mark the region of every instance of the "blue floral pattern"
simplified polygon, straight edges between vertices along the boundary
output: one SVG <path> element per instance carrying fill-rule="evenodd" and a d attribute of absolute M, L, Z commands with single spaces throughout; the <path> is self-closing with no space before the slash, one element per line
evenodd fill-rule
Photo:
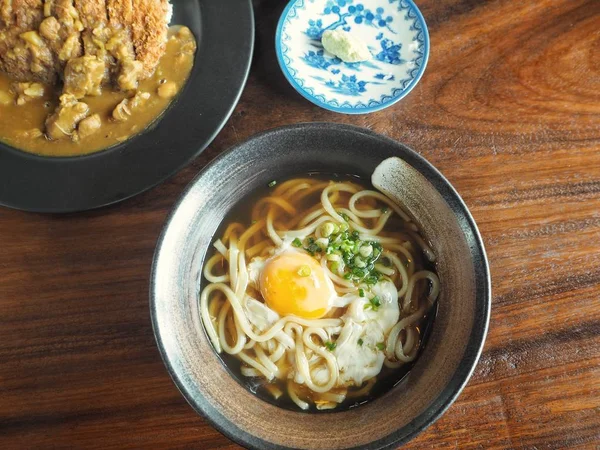
<path fill-rule="evenodd" d="M 393 81 L 395 80 L 395 76 L 391 74 L 377 73 L 374 77 L 379 80 Z"/>
<path fill-rule="evenodd" d="M 424 20 L 412 0 L 295 0 L 290 3 L 282 15 L 277 32 L 277 51 L 279 62 L 287 78 L 300 93 L 318 105 L 338 112 L 355 113 L 377 110 L 395 102 L 406 95 L 420 78 L 426 65 L 429 49 L 429 40 Z M 360 63 L 345 63 L 323 49 L 320 40 L 324 31 L 339 28 L 351 32 L 366 42 L 373 56 L 372 60 Z"/>
<path fill-rule="evenodd" d="M 337 16 L 337 20 L 326 26 L 323 25 L 323 20 L 319 19 L 315 20 L 311 18 L 308 22 L 309 26 L 305 32 L 311 39 L 321 39 L 323 31 L 332 30 L 341 27 L 346 31 L 350 31 L 350 24 L 365 24 L 372 27 L 384 27 L 394 34 L 395 32 L 390 26 L 394 20 L 393 16 L 384 14 L 385 10 L 381 7 L 376 8 L 374 12 L 365 7 L 363 3 L 353 4 L 354 0 L 326 0 L 322 13 L 324 15 L 333 15 Z"/>
<path fill-rule="evenodd" d="M 406 62 L 405 60 L 400 57 L 401 44 L 397 44 L 388 39 L 383 39 L 379 41 L 381 46 L 381 51 L 375 55 L 375 58 L 380 61 L 391 64 L 396 65 L 402 64 Z"/>
<path fill-rule="evenodd" d="M 307 36 L 308 36 L 312 39 L 316 40 L 321 38 L 323 31 L 325 31 L 323 28 L 323 23 L 321 19 L 316 20 L 316 21 L 311 19 L 310 21 L 309 19 L 309 26 L 306 31 Z"/>
<path fill-rule="evenodd" d="M 342 63 L 338 58 L 324 58 L 324 50 L 320 50 L 316 51 L 309 50 L 302 58 L 306 63 L 312 67 L 326 70 L 332 65 Z"/>
<path fill-rule="evenodd" d="M 336 92 L 344 95 L 355 96 L 359 95 L 364 92 L 366 92 L 366 88 L 367 82 L 358 80 L 356 75 L 346 76 L 348 75 L 342 75 L 341 80 L 336 81 L 330 80 L 325 83 L 329 88 Z"/>

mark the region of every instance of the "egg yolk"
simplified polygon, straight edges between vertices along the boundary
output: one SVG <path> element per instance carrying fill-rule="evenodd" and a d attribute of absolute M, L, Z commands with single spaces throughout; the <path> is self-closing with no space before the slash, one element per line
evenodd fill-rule
<path fill-rule="evenodd" d="M 260 277 L 260 290 L 263 297 L 268 306 L 282 316 L 293 315 L 308 319 L 322 318 L 328 310 L 330 297 L 332 296 L 332 291 L 322 267 L 314 258 L 302 253 L 289 252 L 281 254 L 270 259 L 265 266 Z"/>

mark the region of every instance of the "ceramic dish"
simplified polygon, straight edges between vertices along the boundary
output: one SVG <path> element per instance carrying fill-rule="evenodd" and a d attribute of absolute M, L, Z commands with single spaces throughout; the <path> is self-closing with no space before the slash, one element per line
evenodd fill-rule
<path fill-rule="evenodd" d="M 229 0 L 225 2 L 206 0 L 195 0 L 183 2 L 173 2 L 175 12 L 171 22 L 188 26 L 196 37 L 198 45 L 194 67 L 186 84 L 178 97 L 154 126 L 122 144 L 100 152 L 84 156 L 63 158 L 42 157 L 20 151 L 0 143 L 0 205 L 37 212 L 65 212 L 91 209 L 120 201 L 146 190 L 159 183 L 179 170 L 206 148 L 225 124 L 238 100 L 248 75 L 254 40 L 254 26 L 251 0 Z M 221 25 L 226 16 L 228 26 Z"/>
<path fill-rule="evenodd" d="M 320 107 L 340 113 L 357 114 L 373 112 L 389 107 L 407 95 L 419 81 L 426 67 L 429 53 L 429 37 L 424 18 L 415 4 L 410 0 L 292 0 L 281 15 L 276 34 L 276 50 L 279 63 L 284 74 L 293 87 L 303 96 Z M 341 28 L 355 35 L 367 44 L 373 57 L 370 61 L 356 63 L 345 63 L 323 49 L 321 42 L 322 32 Z"/>
<path fill-rule="evenodd" d="M 221 155 L 190 184 L 168 219 L 157 246 L 151 275 L 150 302 L 153 325 L 160 352 L 172 378 L 191 406 L 228 437 L 247 447 L 257 449 L 337 449 L 348 448 L 375 449 L 394 448 L 410 439 L 440 417 L 462 390 L 476 365 L 486 335 L 490 311 L 490 279 L 484 247 L 473 219 L 458 194 L 439 172 L 418 154 L 399 143 L 360 128 L 330 124 L 302 124 L 263 133 Z M 388 181 L 431 243 L 438 258 L 437 269 L 442 285 L 437 314 L 426 346 L 409 374 L 397 385 L 381 397 L 353 409 L 323 413 L 307 413 L 280 408 L 258 398 L 232 376 L 214 351 L 201 324 L 198 302 L 203 262 L 217 228 L 229 210 L 250 193 L 274 179 L 315 172 L 351 174 L 369 178 L 376 166 L 389 157 L 398 157 L 397 170 L 391 171 Z"/>

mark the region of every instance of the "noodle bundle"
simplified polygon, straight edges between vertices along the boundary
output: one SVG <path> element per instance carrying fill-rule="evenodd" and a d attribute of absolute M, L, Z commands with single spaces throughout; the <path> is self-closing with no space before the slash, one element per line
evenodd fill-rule
<path fill-rule="evenodd" d="M 276 399 L 287 398 L 300 408 L 332 409 L 345 402 L 367 397 L 382 371 L 392 371 L 416 359 L 422 339 L 423 320 L 439 295 L 440 283 L 433 269 L 434 253 L 420 235 L 417 227 L 403 210 L 380 192 L 366 189 L 353 182 L 333 182 L 310 178 L 296 178 L 277 185 L 253 205 L 247 225 L 240 222 L 230 222 L 214 245 L 216 251 L 205 263 L 203 273 L 206 283 L 199 297 L 201 318 L 210 341 L 217 352 L 232 355 L 241 362 L 241 375 L 262 380 L 267 391 Z"/>

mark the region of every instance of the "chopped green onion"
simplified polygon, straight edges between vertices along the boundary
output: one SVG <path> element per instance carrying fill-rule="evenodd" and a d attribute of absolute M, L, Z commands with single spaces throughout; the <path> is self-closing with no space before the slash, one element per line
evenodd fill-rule
<path fill-rule="evenodd" d="M 253 225 L 258 222 L 255 220 L 254 220 L 250 223 Z"/>
<path fill-rule="evenodd" d="M 357 342 L 359 346 L 362 346 L 364 342 L 362 338 L 359 338 Z"/>
<path fill-rule="evenodd" d="M 315 241 L 315 243 L 322 249 L 320 250 L 324 250 L 327 248 L 329 244 L 329 240 L 326 238 L 320 238 Z"/>
<path fill-rule="evenodd" d="M 328 237 L 334 233 L 335 231 L 335 225 L 330 222 L 326 222 L 321 225 L 320 229 L 321 233 L 324 237 Z"/>
<path fill-rule="evenodd" d="M 364 307 L 365 310 L 370 309 L 377 312 L 381 305 L 381 302 L 378 296 L 375 296 L 369 300 L 369 303 L 365 304 Z"/>
<path fill-rule="evenodd" d="M 356 267 L 352 269 L 352 274 L 357 277 L 360 278 L 362 278 L 366 276 L 367 274 L 366 270 L 364 268 L 360 268 Z"/>
<path fill-rule="evenodd" d="M 374 308 L 378 308 L 377 309 L 381 306 L 381 302 L 378 296 L 374 296 L 374 297 L 370 299 L 370 302 L 373 307 L 374 310 L 377 310 Z"/>
<path fill-rule="evenodd" d="M 297 272 L 299 276 L 303 277 L 307 277 L 311 275 L 311 268 L 307 265 L 301 265 Z"/>
<path fill-rule="evenodd" d="M 376 346 L 378 350 L 382 351 L 386 348 L 385 347 L 384 343 L 377 343 Z"/>
<path fill-rule="evenodd" d="M 382 213 L 385 214 L 389 211 L 389 209 L 386 205 L 385 207 L 382 207 L 381 210 Z"/>
<path fill-rule="evenodd" d="M 316 252 L 322 252 L 322 250 L 316 242 L 314 238 L 310 237 L 308 240 L 308 246 L 304 249 L 311 254 L 313 257 Z"/>
<path fill-rule="evenodd" d="M 341 212 L 338 211 L 338 213 L 343 219 L 344 220 L 347 222 L 348 222 L 349 218 L 345 213 Z M 340 225 L 342 225 L 341 223 Z"/>
<path fill-rule="evenodd" d="M 268 188 L 269 186 L 271 188 L 275 186 L 277 182 L 274 180 L 268 183 Z"/>
<path fill-rule="evenodd" d="M 354 263 L 356 267 L 361 268 L 363 268 L 367 266 L 367 265 L 363 259 L 362 259 L 358 256 L 357 255 L 354 259 Z"/>
<path fill-rule="evenodd" d="M 357 230 L 350 230 L 348 223 L 325 222 L 320 226 L 318 234 L 321 238 L 311 237 L 304 240 L 296 239 L 291 243 L 296 247 L 302 246 L 312 256 L 319 254 L 326 256 L 331 271 L 357 284 L 364 283 L 368 287 L 372 286 L 380 280 L 382 275 L 375 269 L 375 265 L 380 257 L 382 250 L 381 244 L 375 241 L 364 241 Z M 368 308 L 375 309 L 379 306 L 369 304 Z M 346 214 L 338 211 L 344 218 L 349 218 Z"/>
<path fill-rule="evenodd" d="M 373 247 L 370 245 L 364 245 L 360 247 L 359 252 L 359 253 L 362 257 L 367 258 L 371 256 L 373 252 Z"/>
<path fill-rule="evenodd" d="M 349 253 L 353 251 L 354 247 L 351 242 L 348 241 L 344 241 L 341 245 L 340 247 L 344 252 Z"/>
<path fill-rule="evenodd" d="M 326 348 L 330 351 L 333 351 L 336 347 L 336 343 L 335 343 L 328 341 L 329 342 L 325 342 L 325 344 Z"/>
<path fill-rule="evenodd" d="M 365 281 L 367 285 L 372 285 L 376 284 L 379 280 L 379 276 L 380 276 L 379 272 L 373 271 L 371 275 L 365 278 Z"/>
<path fill-rule="evenodd" d="M 364 289 L 360 288 L 359 291 L 359 297 L 365 297 L 365 294 Z"/>

